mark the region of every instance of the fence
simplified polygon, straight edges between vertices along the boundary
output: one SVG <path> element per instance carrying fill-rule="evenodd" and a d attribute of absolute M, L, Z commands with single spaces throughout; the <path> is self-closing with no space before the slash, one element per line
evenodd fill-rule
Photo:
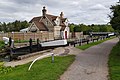
<path fill-rule="evenodd" d="M 54 33 L 52 32 L 43 32 L 33 33 L 29 33 L 15 32 L 10 32 L 8 33 L 0 33 L 0 40 L 2 40 L 2 37 L 10 37 L 14 40 L 29 40 L 31 37 L 33 40 L 37 40 L 39 38 L 40 41 L 43 41 L 54 40 Z M 76 32 L 75 35 L 76 39 L 77 38 L 83 37 L 83 33 L 81 32 Z M 69 36 L 69 38 L 72 38 L 72 33 L 70 33 Z"/>

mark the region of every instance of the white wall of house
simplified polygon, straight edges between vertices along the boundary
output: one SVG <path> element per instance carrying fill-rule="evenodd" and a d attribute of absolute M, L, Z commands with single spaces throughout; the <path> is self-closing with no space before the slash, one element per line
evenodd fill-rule
<path fill-rule="evenodd" d="M 66 27 L 64 31 L 61 31 L 61 35 L 64 40 L 65 38 L 65 33 L 67 30 L 67 38 L 69 38 L 70 31 L 69 27 Z"/>
<path fill-rule="evenodd" d="M 68 26 L 68 22 L 69 22 L 67 18 L 64 23 L 67 27 L 66 27 L 64 31 L 62 31 L 63 36 L 64 40 L 66 35 L 65 34 L 66 30 L 67 32 L 67 38 L 69 38 L 70 30 Z"/>
<path fill-rule="evenodd" d="M 58 16 L 55 21 L 54 21 L 56 25 L 55 27 L 54 25 L 54 36 L 55 38 L 59 38 L 60 36 L 60 32 L 61 26 L 59 26 L 60 24 L 60 18 Z"/>

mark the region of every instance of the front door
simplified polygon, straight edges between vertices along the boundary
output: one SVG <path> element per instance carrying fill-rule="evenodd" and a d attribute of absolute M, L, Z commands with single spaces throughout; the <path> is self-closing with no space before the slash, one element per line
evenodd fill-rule
<path fill-rule="evenodd" d="M 67 39 L 67 31 L 65 31 L 65 39 Z"/>

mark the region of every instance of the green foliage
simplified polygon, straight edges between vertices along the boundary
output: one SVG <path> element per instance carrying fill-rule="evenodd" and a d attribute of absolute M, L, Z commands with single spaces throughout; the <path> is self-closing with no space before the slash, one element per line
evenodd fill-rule
<path fill-rule="evenodd" d="M 12 71 L 12 68 L 10 67 L 6 67 L 0 66 L 0 75 L 3 74 L 7 74 L 7 73 Z"/>
<path fill-rule="evenodd" d="M 29 23 L 26 21 L 21 21 L 15 20 L 17 21 L 7 23 L 3 22 L 2 24 L 0 21 L 0 31 L 9 32 L 16 31 L 20 31 L 20 30 L 25 28 L 29 26 Z"/>
<path fill-rule="evenodd" d="M 110 80 L 120 80 L 120 42 L 115 46 L 114 46 L 109 57 L 109 63 L 108 61 L 109 66 Z"/>
<path fill-rule="evenodd" d="M 74 29 L 75 25 L 74 24 L 70 24 L 69 28 L 70 26 L 70 32 L 74 32 Z"/>
<path fill-rule="evenodd" d="M 29 40 L 16 40 L 15 43 L 24 43 L 29 42 Z"/>
<path fill-rule="evenodd" d="M 26 43 L 30 41 L 28 40 L 17 40 L 13 42 L 17 43 Z M 32 42 L 37 42 L 34 40 L 32 40 Z"/>
<path fill-rule="evenodd" d="M 120 5 L 114 5 L 116 6 L 111 6 L 110 8 L 112 13 L 114 14 L 110 15 L 109 16 L 111 20 L 110 23 L 115 30 L 120 30 Z"/>
<path fill-rule="evenodd" d="M 0 41 L 0 51 L 3 49 L 5 45 L 3 41 Z"/>
<path fill-rule="evenodd" d="M 3 66 L 4 63 L 0 61 L 0 67 Z"/>
<path fill-rule="evenodd" d="M 3 74 L 5 74 L 13 70 L 12 69 L 11 67 L 4 67 L 3 64 L 5 63 L 1 62 L 0 63 L 0 75 Z"/>
<path fill-rule="evenodd" d="M 114 30 L 111 25 L 93 25 L 95 24 L 90 25 L 78 24 L 80 25 L 72 24 L 70 26 L 70 31 L 72 32 L 76 31 L 74 32 L 79 32 L 83 31 L 84 34 L 89 34 L 89 32 L 114 32 Z"/>
<path fill-rule="evenodd" d="M 5 74 L 1 74 L 0 77 L 0 79 L 5 80 L 58 80 L 61 74 L 65 73 L 63 72 L 67 70 L 68 66 L 70 66 L 71 63 L 75 60 L 75 56 L 71 55 L 67 56 L 55 57 L 55 60 L 53 64 L 51 61 L 51 57 L 40 60 L 36 62 L 35 62 L 30 71 L 28 71 L 28 66 L 29 68 L 30 63 L 24 65 L 18 66 L 14 68 L 12 68 L 12 71 Z"/>
<path fill-rule="evenodd" d="M 81 49 L 83 50 L 88 49 L 88 48 L 99 44 L 107 40 L 113 39 L 115 37 L 110 37 L 112 38 L 109 38 L 95 42 L 94 42 L 80 46 L 75 47 Z"/>

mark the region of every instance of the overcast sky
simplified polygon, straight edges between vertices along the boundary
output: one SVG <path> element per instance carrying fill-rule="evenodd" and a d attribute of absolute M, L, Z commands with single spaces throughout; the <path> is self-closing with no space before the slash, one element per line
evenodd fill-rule
<path fill-rule="evenodd" d="M 17 20 L 25 20 L 30 21 L 33 17 L 37 16 L 41 16 L 41 11 L 43 6 L 47 6 L 46 7 L 48 11 L 47 13 L 52 14 L 57 16 L 61 13 L 59 12 L 64 12 L 64 16 L 68 18 L 70 23 L 75 23 L 94 24 L 105 24 L 109 22 L 108 14 L 110 14 L 110 12 L 109 7 L 117 2 L 119 0 L 0 0 L 0 22 L 11 22 Z"/>

